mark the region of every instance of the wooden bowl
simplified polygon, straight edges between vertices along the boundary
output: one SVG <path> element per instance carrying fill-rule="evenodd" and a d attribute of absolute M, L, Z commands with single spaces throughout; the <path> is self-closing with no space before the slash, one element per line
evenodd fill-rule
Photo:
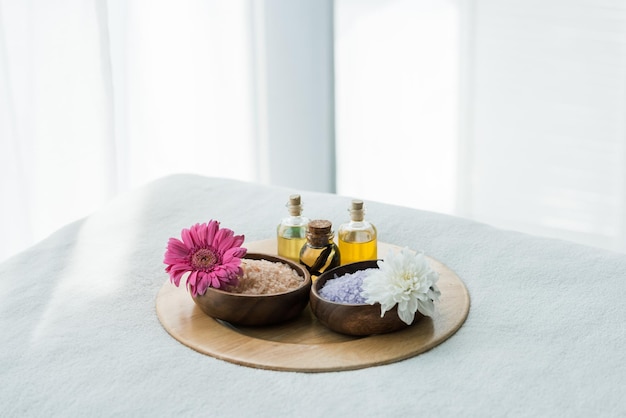
<path fill-rule="evenodd" d="M 306 267 L 281 257 L 258 253 L 249 253 L 243 258 L 255 260 L 263 259 L 272 262 L 278 262 L 286 264 L 294 270 L 299 276 L 303 278 L 302 283 L 298 288 L 282 293 L 257 295 L 233 293 L 209 287 L 204 295 L 192 297 L 197 306 L 206 314 L 212 317 L 226 321 L 232 324 L 251 326 L 258 326 L 274 324 L 292 319 L 301 313 L 308 303 L 311 284 L 311 279 Z"/>
<path fill-rule="evenodd" d="M 350 304 L 333 302 L 320 296 L 319 291 L 328 280 L 361 270 L 372 268 L 378 268 L 376 259 L 343 265 L 325 272 L 312 284 L 310 295 L 310 306 L 313 313 L 322 324 L 334 331 L 339 333 L 356 336 L 362 336 L 388 333 L 408 327 L 398 316 L 396 307 L 389 311 L 381 319 L 381 306 L 377 303 L 373 305 L 365 304 Z M 419 312 L 416 312 L 414 323 L 422 316 Z"/>

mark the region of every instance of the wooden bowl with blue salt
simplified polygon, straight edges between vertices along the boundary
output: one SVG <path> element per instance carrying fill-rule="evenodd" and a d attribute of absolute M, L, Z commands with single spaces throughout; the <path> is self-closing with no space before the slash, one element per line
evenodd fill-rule
<path fill-rule="evenodd" d="M 397 306 L 381 317 L 381 306 L 377 303 L 372 305 L 362 302 L 356 303 L 354 283 L 342 286 L 340 280 L 348 275 L 352 276 L 349 280 L 358 275 L 363 276 L 363 274 L 353 274 L 359 272 L 363 273 L 368 269 L 378 268 L 377 260 L 372 260 L 352 263 L 337 267 L 322 273 L 312 285 L 310 295 L 310 307 L 312 312 L 321 324 L 338 333 L 355 336 L 363 336 L 388 333 L 400 330 L 409 326 L 398 317 Z M 414 324 L 421 316 L 418 310 L 415 317 Z"/>

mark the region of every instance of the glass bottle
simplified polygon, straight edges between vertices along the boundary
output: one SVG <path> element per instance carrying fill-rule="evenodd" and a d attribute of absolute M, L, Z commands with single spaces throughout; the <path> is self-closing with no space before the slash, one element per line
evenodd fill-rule
<path fill-rule="evenodd" d="M 300 250 L 306 242 L 307 226 L 310 220 L 302 215 L 301 195 L 297 194 L 289 196 L 289 200 L 286 205 L 290 216 L 283 219 L 277 227 L 277 251 L 278 255 L 292 260 L 299 263 Z"/>
<path fill-rule="evenodd" d="M 324 272 L 340 265 L 340 252 L 337 246 L 333 241 L 332 223 L 327 220 L 314 220 L 309 223 L 309 230 L 307 234 L 307 240 L 300 253 L 300 263 L 304 265 L 311 275 L 311 279 L 315 279 Z"/>
<path fill-rule="evenodd" d="M 364 219 L 364 211 L 363 201 L 359 200 L 353 200 L 349 210 L 351 221 L 341 225 L 338 232 L 338 244 L 341 255 L 341 260 L 342 264 L 346 264 L 354 262 L 377 259 L 377 231 L 374 225 Z"/>

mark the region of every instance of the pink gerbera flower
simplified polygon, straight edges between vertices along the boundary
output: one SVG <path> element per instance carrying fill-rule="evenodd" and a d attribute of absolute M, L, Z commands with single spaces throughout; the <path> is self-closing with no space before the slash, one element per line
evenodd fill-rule
<path fill-rule="evenodd" d="M 233 231 L 227 228 L 219 228 L 219 222 L 212 220 L 207 224 L 197 224 L 181 231 L 182 241 L 173 237 L 169 239 L 163 262 L 168 265 L 165 270 L 170 276 L 171 282 L 178 286 L 184 273 L 191 272 L 187 278 L 187 287 L 193 296 L 203 295 L 208 287 L 220 288 L 226 285 L 236 285 L 242 273 L 241 265 L 241 259 L 248 251 L 240 245 L 244 242 L 244 235 L 234 235 Z"/>

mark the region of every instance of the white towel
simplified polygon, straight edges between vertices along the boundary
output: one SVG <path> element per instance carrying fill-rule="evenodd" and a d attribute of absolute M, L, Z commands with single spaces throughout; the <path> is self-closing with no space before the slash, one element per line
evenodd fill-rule
<path fill-rule="evenodd" d="M 379 240 L 423 251 L 452 268 L 467 285 L 472 300 L 468 320 L 455 335 L 430 351 L 398 363 L 352 371 L 313 374 L 262 370 L 240 366 L 194 352 L 171 337 L 161 326 L 155 314 L 155 296 L 167 278 L 162 261 L 167 240 L 194 223 L 216 219 L 250 241 L 272 238 L 290 193 L 301 192 L 307 217 L 332 220 L 335 225 L 345 221 L 350 198 L 191 175 L 170 176 L 121 196 L 92 216 L 64 227 L 44 241 L 0 265 L 0 417 L 47 416 L 299 416 L 322 417 L 345 416 L 426 417 L 435 416 L 626 416 L 626 255 L 502 230 L 459 218 L 366 201 L 369 219 L 379 228 Z"/>

